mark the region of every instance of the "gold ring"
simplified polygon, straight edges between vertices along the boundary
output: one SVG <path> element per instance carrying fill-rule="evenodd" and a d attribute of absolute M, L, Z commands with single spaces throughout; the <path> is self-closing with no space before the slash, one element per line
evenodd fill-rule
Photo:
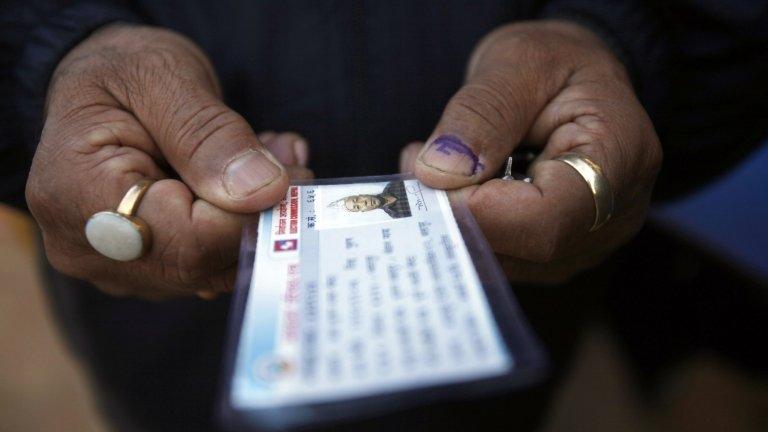
<path fill-rule="evenodd" d="M 553 159 L 564 162 L 576 170 L 579 174 L 586 182 L 594 198 L 595 210 L 595 218 L 592 226 L 590 232 L 595 231 L 609 221 L 612 215 L 614 208 L 614 197 L 610 185 L 601 168 L 591 159 L 585 155 L 573 152 L 566 152 Z"/>
<path fill-rule="evenodd" d="M 151 243 L 151 232 L 147 224 L 141 219 L 135 215 L 143 196 L 154 181 L 147 179 L 143 179 L 131 186 L 118 205 L 116 211 L 101 211 L 91 216 L 85 227 L 85 234 L 89 243 L 96 251 L 109 258 L 120 261 L 130 261 L 141 257 L 147 252 Z"/>

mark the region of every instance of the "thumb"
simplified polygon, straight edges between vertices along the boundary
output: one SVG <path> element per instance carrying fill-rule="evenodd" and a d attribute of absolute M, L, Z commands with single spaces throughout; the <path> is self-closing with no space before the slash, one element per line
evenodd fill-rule
<path fill-rule="evenodd" d="M 500 43 L 498 35 L 492 35 L 487 42 L 481 44 L 476 51 L 483 54 L 476 55 L 466 83 L 449 101 L 437 126 L 420 153 L 414 167 L 415 175 L 428 186 L 445 189 L 452 189 L 466 186 L 486 180 L 497 173 L 508 156 L 526 135 L 538 114 L 546 104 L 559 90 L 567 78 L 563 71 L 548 71 L 545 63 L 528 53 L 531 48 L 519 43 Z"/>
<path fill-rule="evenodd" d="M 174 115 L 160 117 L 167 120 L 164 125 L 156 116 L 144 116 L 138 112 L 139 118 L 153 136 L 160 136 L 159 147 L 166 159 L 195 194 L 223 209 L 238 212 L 254 212 L 269 207 L 283 197 L 288 185 L 288 177 L 284 168 L 261 142 L 245 119 L 225 105 L 215 96 L 202 88 L 184 90 L 173 96 L 175 109 Z M 157 131 L 166 131 L 162 135 Z"/>
<path fill-rule="evenodd" d="M 166 48 L 160 51 L 144 50 L 136 63 L 140 73 L 124 74 L 119 78 L 131 92 L 114 91 L 123 106 L 130 110 L 151 135 L 163 156 L 195 195 L 225 210 L 243 213 L 256 212 L 272 206 L 283 197 L 288 185 L 288 176 L 285 169 L 262 143 L 244 118 L 223 103 L 212 66 L 203 53 L 190 41 L 169 32 L 161 32 L 155 38 L 163 37 Z"/>

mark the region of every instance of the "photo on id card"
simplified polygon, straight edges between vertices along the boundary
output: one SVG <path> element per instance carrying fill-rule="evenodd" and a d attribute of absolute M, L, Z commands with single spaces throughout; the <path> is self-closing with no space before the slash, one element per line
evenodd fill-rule
<path fill-rule="evenodd" d="M 237 285 L 232 309 L 222 402 L 226 423 L 241 428 L 281 429 L 346 421 L 442 400 L 464 399 L 507 391 L 540 380 L 545 370 L 544 356 L 516 303 L 489 247 L 467 208 L 452 206 L 445 192 L 426 187 L 416 179 L 400 176 L 327 180 L 290 186 L 284 199 L 271 210 L 262 212 L 258 226 L 245 227 Z"/>
<path fill-rule="evenodd" d="M 386 182 L 328 185 L 318 189 L 317 194 L 317 201 L 321 203 L 317 210 L 317 229 L 346 228 L 353 226 L 381 223 L 385 223 L 412 217 L 414 211 L 425 211 L 420 183 L 410 181 L 407 185 L 405 180 L 397 179 Z"/>

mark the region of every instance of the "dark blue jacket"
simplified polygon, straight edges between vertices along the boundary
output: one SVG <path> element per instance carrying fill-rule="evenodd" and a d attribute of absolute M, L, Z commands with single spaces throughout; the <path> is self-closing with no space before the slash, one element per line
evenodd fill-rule
<path fill-rule="evenodd" d="M 398 148 L 408 141 L 427 138 L 449 96 L 459 88 L 468 54 L 480 37 L 500 24 L 522 19 L 563 18 L 579 21 L 600 34 L 632 72 L 640 98 L 654 119 L 667 155 L 659 193 L 668 194 L 694 186 L 722 170 L 756 144 L 768 123 L 768 0 L 713 0 L 645 2 L 630 0 L 532 0 L 336 1 L 246 1 L 150 0 L 122 1 L 4 0 L 0 17 L 0 161 L 0 200 L 23 207 L 23 190 L 29 161 L 35 149 L 42 120 L 42 105 L 51 71 L 65 52 L 101 25 L 120 20 L 160 25 L 180 31 L 199 43 L 211 57 L 224 86 L 227 103 L 246 117 L 256 129 L 296 130 L 308 137 L 313 149 L 312 166 L 319 176 L 379 174 L 395 171 Z"/>
<path fill-rule="evenodd" d="M 468 54 L 481 37 L 495 27 L 518 19 L 563 18 L 578 21 L 599 34 L 628 67 L 642 101 L 651 114 L 662 140 L 667 157 L 658 192 L 669 194 L 694 186 L 723 170 L 757 143 L 768 125 L 768 0 L 700 0 L 643 2 L 631 0 L 468 0 L 386 1 L 148 0 L 122 1 L 4 0 L 0 6 L 0 201 L 24 208 L 23 190 L 30 161 L 38 142 L 47 83 L 55 66 L 67 51 L 98 27 L 114 21 L 141 22 L 175 29 L 193 39 L 210 55 L 224 87 L 226 102 L 250 121 L 254 129 L 296 130 L 307 137 L 313 148 L 311 166 L 320 177 L 394 173 L 400 147 L 410 141 L 428 137 L 449 97 L 460 87 Z M 98 398 L 113 417 L 143 430 L 210 430 L 227 301 L 208 303 L 193 300 L 153 303 L 108 297 L 83 283 L 47 269 L 59 320 L 79 354 L 85 357 L 102 392 Z M 482 415 L 468 418 L 471 426 L 490 417 Z M 524 427 L 520 417 L 513 418 L 516 430 Z M 500 412 L 514 416 L 505 405 Z"/>

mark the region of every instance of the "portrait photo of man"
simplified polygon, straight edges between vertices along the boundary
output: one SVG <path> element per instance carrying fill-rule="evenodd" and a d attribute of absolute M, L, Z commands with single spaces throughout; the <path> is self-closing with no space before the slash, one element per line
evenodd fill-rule
<path fill-rule="evenodd" d="M 361 194 L 346 196 L 329 204 L 328 207 L 334 207 L 342 209 L 348 212 L 367 212 L 377 210 L 382 210 L 389 216 L 394 219 L 410 217 L 412 215 L 405 187 L 404 181 L 399 180 L 387 183 L 382 192 L 378 194 Z"/>

